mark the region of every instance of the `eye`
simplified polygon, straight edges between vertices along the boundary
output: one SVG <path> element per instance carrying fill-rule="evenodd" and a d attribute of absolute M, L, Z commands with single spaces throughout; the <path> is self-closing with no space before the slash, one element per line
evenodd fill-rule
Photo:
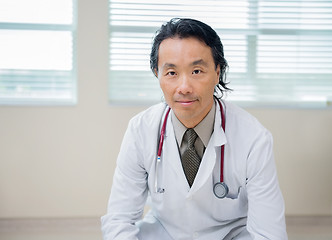
<path fill-rule="evenodd" d="M 176 72 L 172 71 L 170 71 L 166 73 L 166 75 L 171 76 L 175 76 L 176 74 Z"/>
<path fill-rule="evenodd" d="M 195 70 L 192 72 L 195 76 L 196 75 L 201 73 L 201 70 L 197 70 L 199 69 Z"/>

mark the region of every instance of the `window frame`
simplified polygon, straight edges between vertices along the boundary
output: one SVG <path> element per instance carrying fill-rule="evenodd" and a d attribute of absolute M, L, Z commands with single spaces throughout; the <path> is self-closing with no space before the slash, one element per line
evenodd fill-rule
<path fill-rule="evenodd" d="M 257 67 L 258 61 L 257 63 L 258 54 L 257 50 L 258 46 L 258 37 L 268 35 L 279 34 L 284 36 L 289 35 L 308 34 L 309 31 L 296 29 L 279 29 L 259 28 L 258 26 L 260 19 L 258 18 L 258 5 L 264 1 L 254 0 L 248 0 L 249 8 L 256 8 L 257 11 L 248 12 L 250 13 L 248 25 L 252 27 L 245 29 L 223 29 L 214 27 L 210 24 L 217 32 L 221 32 L 225 35 L 231 33 L 241 33 L 245 36 L 247 36 L 247 70 L 246 74 L 251 78 L 249 79 L 243 78 L 244 84 L 240 83 L 243 89 L 255 86 L 255 82 L 260 81 L 256 76 L 258 75 Z M 141 105 L 152 104 L 158 102 L 158 99 L 137 101 L 134 99 L 125 99 L 127 98 L 120 95 L 121 99 L 111 96 L 120 89 L 113 89 L 113 86 L 119 84 L 123 79 L 116 80 L 117 76 L 112 69 L 112 48 L 114 33 L 121 32 L 121 29 L 127 29 L 123 32 L 137 31 L 138 32 L 146 32 L 143 27 L 135 26 L 128 26 L 112 25 L 112 18 L 111 9 L 112 0 L 109 0 L 109 30 L 110 52 L 109 56 L 110 60 L 109 78 L 109 100 L 111 104 L 130 105 Z M 243 100 L 231 100 L 232 92 L 226 94 L 226 98 L 244 107 L 260 107 L 305 108 L 325 108 L 332 107 L 332 99 L 328 99 L 324 102 L 292 100 L 288 99 L 287 101 L 264 100 L 262 101 L 257 98 L 253 101 Z M 230 69 L 228 73 L 229 87 L 234 89 L 235 91 L 239 91 L 237 84 L 234 84 L 233 76 L 239 73 L 232 73 L 232 65 L 230 65 Z M 314 30 L 308 35 L 317 33 L 330 34 L 332 37 L 332 29 L 330 30 Z M 152 33 L 161 26 L 155 28 L 150 26 L 145 28 Z M 226 60 L 227 58 L 227 47 L 221 39 L 224 45 Z M 154 76 L 151 72 L 149 76 Z M 270 73 L 271 77 L 275 73 Z M 332 78 L 330 84 L 332 87 Z M 282 95 L 285 93 L 281 92 L 279 93 Z M 129 2 L 135 3 L 132 1 L 124 1 Z M 326 2 L 329 4 L 332 1 Z M 262 87 L 259 84 L 258 87 Z"/>
<path fill-rule="evenodd" d="M 58 75 L 66 76 L 72 80 L 67 84 L 70 84 L 69 91 L 70 97 L 64 98 L 60 96 L 51 97 L 38 95 L 37 97 L 21 97 L 15 98 L 12 96 L 6 97 L 0 96 L 0 105 L 15 106 L 72 106 L 77 104 L 77 21 L 78 11 L 77 0 L 72 0 L 72 24 L 61 24 L 39 23 L 14 23 L 0 22 L 0 30 L 11 30 L 34 31 L 66 31 L 70 32 L 72 39 L 71 46 L 72 44 L 72 69 L 68 71 L 63 70 L 25 70 L 21 69 L 17 70 L 4 69 L 0 69 L 0 79 L 6 75 L 12 78 L 19 77 L 22 73 L 24 80 L 30 77 L 34 79 L 42 78 L 46 76 L 55 78 Z"/>

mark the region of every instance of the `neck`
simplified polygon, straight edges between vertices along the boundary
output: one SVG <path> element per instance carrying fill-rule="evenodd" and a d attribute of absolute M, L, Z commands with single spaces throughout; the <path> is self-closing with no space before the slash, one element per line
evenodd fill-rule
<path fill-rule="evenodd" d="M 208 114 L 211 110 L 214 103 L 214 101 L 213 101 L 210 106 L 200 117 L 195 119 L 196 118 L 190 118 L 184 119 L 179 118 L 175 112 L 174 113 L 181 123 L 187 128 L 193 128 L 197 126 Z"/>

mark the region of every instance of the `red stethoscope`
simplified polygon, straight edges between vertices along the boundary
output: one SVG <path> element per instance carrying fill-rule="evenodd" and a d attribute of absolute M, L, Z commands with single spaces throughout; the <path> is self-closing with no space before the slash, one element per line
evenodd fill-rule
<path fill-rule="evenodd" d="M 159 166 L 161 162 L 161 154 L 165 135 L 167 119 L 170 112 L 171 108 L 168 108 L 163 123 L 160 134 L 160 138 L 158 150 L 157 154 L 157 158 L 155 182 L 155 189 L 156 193 L 164 193 L 165 189 L 162 188 L 158 186 L 158 172 Z M 220 173 L 220 182 L 215 183 L 213 187 L 213 191 L 215 196 L 218 198 L 223 198 L 227 195 L 229 190 L 227 184 L 223 181 L 224 179 L 223 173 L 224 161 L 224 145 L 222 145 L 221 148 L 221 152 Z M 222 125 L 223 130 L 225 133 L 225 114 L 221 103 L 218 99 L 219 106 L 220 106 Z"/>

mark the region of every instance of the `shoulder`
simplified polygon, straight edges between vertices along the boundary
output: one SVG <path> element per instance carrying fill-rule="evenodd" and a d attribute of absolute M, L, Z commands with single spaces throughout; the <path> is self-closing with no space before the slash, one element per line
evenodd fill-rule
<path fill-rule="evenodd" d="M 126 132 L 126 141 L 132 143 L 125 146 L 131 145 L 135 149 L 131 152 L 135 152 L 137 157 L 137 161 L 142 168 L 149 169 L 156 155 L 157 147 L 162 120 L 165 110 L 167 106 L 165 103 L 161 103 L 154 105 L 136 115 L 129 121 L 129 125 Z M 128 151 L 127 147 L 125 151 Z"/>
<path fill-rule="evenodd" d="M 159 130 L 160 132 L 160 127 L 165 110 L 167 106 L 165 103 L 160 103 L 150 107 L 134 116 L 129 122 L 129 124 L 127 130 L 129 132 L 135 137 L 139 139 L 141 139 L 141 141 L 149 139 L 151 140 L 154 139 L 154 140 L 158 138 Z"/>
<path fill-rule="evenodd" d="M 248 112 L 240 107 L 232 103 L 226 102 L 226 131 L 225 133 L 231 150 L 237 157 L 237 159 L 243 159 L 236 162 L 240 164 L 239 170 L 240 169 L 245 166 L 245 175 L 247 179 L 249 176 L 253 176 L 258 173 L 262 167 L 273 163 L 273 137 L 269 130 L 262 125 L 258 120 L 258 119 Z"/>
<path fill-rule="evenodd" d="M 159 126 L 161 119 L 167 105 L 164 103 L 160 103 L 155 105 L 154 105 L 139 113 L 132 118 L 131 119 L 129 125 L 132 127 L 137 128 L 148 127 Z"/>
<path fill-rule="evenodd" d="M 270 131 L 266 129 L 266 127 L 261 124 L 258 119 L 248 112 L 242 108 L 230 102 L 226 101 L 224 101 L 224 103 L 226 107 L 226 125 L 232 126 L 232 128 L 237 128 L 237 131 L 246 132 L 248 137 L 249 136 L 256 136 L 260 135 L 260 136 L 264 135 L 268 137 L 270 139 L 271 135 Z"/>

